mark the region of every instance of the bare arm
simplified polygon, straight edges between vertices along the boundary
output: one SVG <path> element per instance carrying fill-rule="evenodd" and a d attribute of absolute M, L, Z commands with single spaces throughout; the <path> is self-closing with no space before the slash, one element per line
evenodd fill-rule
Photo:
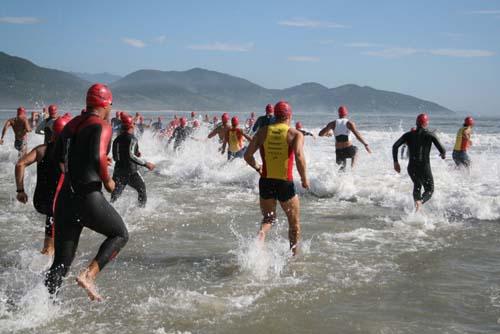
<path fill-rule="evenodd" d="M 242 135 L 247 139 L 247 141 L 251 142 L 252 138 L 252 137 L 247 134 L 243 132 L 242 131 Z"/>
<path fill-rule="evenodd" d="M 217 135 L 218 133 L 219 130 L 220 132 L 220 126 L 218 126 L 209 133 L 208 136 L 209 139 Z"/>
<path fill-rule="evenodd" d="M 229 131 L 226 131 L 224 134 L 223 144 L 222 145 L 221 150 L 221 154 L 224 154 L 226 147 L 229 141 Z"/>
<path fill-rule="evenodd" d="M 306 164 L 304 150 L 303 145 L 304 147 L 304 137 L 301 132 L 297 131 L 294 136 L 292 143 L 292 147 L 294 151 L 296 165 L 298 171 L 301 178 L 301 181 L 303 188 L 308 189 L 309 187 L 309 183 L 307 178 L 306 169 Z"/>
<path fill-rule="evenodd" d="M 10 119 L 6 121 L 3 128 L 0 141 L 0 144 L 3 144 L 3 139 L 6 133 L 8 128 L 12 126 L 12 123 Z"/>
<path fill-rule="evenodd" d="M 25 120 L 25 124 L 26 130 L 27 132 L 31 132 L 32 130 L 29 120 L 26 118 Z"/>
<path fill-rule="evenodd" d="M 367 152 L 371 153 L 371 151 L 367 142 L 364 140 L 359 131 L 358 131 L 354 122 L 349 121 L 347 124 L 348 129 L 351 130 L 357 139 L 359 141 L 364 145 L 367 151 Z"/>
<path fill-rule="evenodd" d="M 335 129 L 335 122 L 331 122 L 329 123 L 328 123 L 326 127 L 325 127 L 319 132 L 319 136 L 321 137 L 325 136 L 331 131 Z"/>
<path fill-rule="evenodd" d="M 266 126 L 262 128 L 259 128 L 257 132 L 250 142 L 250 143 L 245 153 L 244 158 L 248 165 L 256 170 L 260 175 L 261 173 L 261 166 L 258 165 L 255 160 L 254 155 L 263 143 L 265 139 L 265 136 L 267 132 L 267 126 Z"/>

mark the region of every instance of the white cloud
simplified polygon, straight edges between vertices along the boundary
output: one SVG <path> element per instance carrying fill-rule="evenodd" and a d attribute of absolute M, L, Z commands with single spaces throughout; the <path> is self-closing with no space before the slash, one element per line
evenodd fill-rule
<path fill-rule="evenodd" d="M 500 10 L 475 10 L 468 13 L 472 14 L 487 15 L 500 15 Z"/>
<path fill-rule="evenodd" d="M 130 46 L 137 48 L 144 48 L 146 45 L 142 40 L 130 38 L 122 38 L 122 42 Z"/>
<path fill-rule="evenodd" d="M 413 55 L 419 52 L 419 50 L 418 49 L 410 48 L 392 47 L 394 48 L 388 48 L 380 50 L 372 51 L 365 51 L 360 54 L 376 57 L 389 58 L 397 58 L 405 56 Z"/>
<path fill-rule="evenodd" d="M 160 35 L 162 36 L 159 36 L 155 38 L 154 37 L 154 42 L 161 45 L 165 43 L 166 39 L 166 36 L 164 35 Z"/>
<path fill-rule="evenodd" d="M 32 17 L 0 17 L 0 23 L 15 24 L 35 24 L 40 23 L 40 20 L 38 18 Z"/>
<path fill-rule="evenodd" d="M 309 56 L 291 56 L 287 58 L 289 61 L 300 62 L 319 62 L 320 60 L 320 58 L 319 57 Z"/>
<path fill-rule="evenodd" d="M 213 42 L 215 43 L 205 44 L 189 45 L 188 48 L 193 50 L 212 51 L 236 52 L 248 52 L 254 48 L 254 43 L 234 44 L 218 42 Z"/>
<path fill-rule="evenodd" d="M 304 19 L 300 19 L 296 18 L 297 19 L 293 19 L 283 20 L 278 22 L 279 25 L 295 27 L 306 28 L 347 28 L 348 26 L 329 21 L 324 21 Z"/>
<path fill-rule="evenodd" d="M 349 43 L 344 46 L 355 48 L 365 48 L 376 47 L 380 47 L 384 46 L 382 44 L 374 43 L 358 42 L 354 42 L 356 43 Z"/>
<path fill-rule="evenodd" d="M 495 53 L 491 51 L 486 50 L 472 49 L 432 49 L 427 52 L 433 55 L 453 57 L 469 58 L 476 57 L 489 57 L 495 55 Z"/>

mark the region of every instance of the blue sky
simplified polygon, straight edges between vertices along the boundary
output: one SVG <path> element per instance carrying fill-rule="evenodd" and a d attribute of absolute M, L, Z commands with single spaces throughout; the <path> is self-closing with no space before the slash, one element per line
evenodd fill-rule
<path fill-rule="evenodd" d="M 201 1 L 41 1 L 3 0 L 0 9 L 0 50 L 32 61 L 39 65 L 64 70 L 95 73 L 108 72 L 123 75 L 139 69 L 184 70 L 194 67 L 201 67 L 240 76 L 268 88 L 282 88 L 313 81 L 331 87 L 351 83 L 400 92 L 437 102 L 455 110 L 466 110 L 476 113 L 500 113 L 500 1 L 484 0 L 359 1 L 355 0 L 335 1 Z"/>

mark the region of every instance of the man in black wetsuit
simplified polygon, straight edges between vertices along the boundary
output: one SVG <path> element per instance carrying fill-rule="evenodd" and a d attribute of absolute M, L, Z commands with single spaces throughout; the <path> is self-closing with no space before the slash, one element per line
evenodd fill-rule
<path fill-rule="evenodd" d="M 59 117 L 52 125 L 51 136 L 48 143 L 37 146 L 27 154 L 20 158 L 15 167 L 15 177 L 17 189 L 17 200 L 22 203 L 27 203 L 28 197 L 24 189 L 24 182 L 25 168 L 37 162 L 37 174 L 36 185 L 33 198 L 33 203 L 37 212 L 46 216 L 45 223 L 45 235 L 43 247 L 41 253 L 50 256 L 54 254 L 54 235 L 53 202 L 60 173 L 60 169 L 54 158 L 54 154 L 55 140 L 71 117 Z"/>
<path fill-rule="evenodd" d="M 57 105 L 52 104 L 48 108 L 48 118 L 43 119 L 38 125 L 35 131 L 36 134 L 44 135 L 44 144 L 48 143 L 51 139 L 52 135 L 52 130 L 55 120 L 59 118 Z"/>
<path fill-rule="evenodd" d="M 299 121 L 300 122 L 296 122 L 295 128 L 305 136 L 310 136 L 315 137 L 315 135 L 314 134 L 303 129 L 303 126 L 301 122 Z"/>
<path fill-rule="evenodd" d="M 139 151 L 138 141 L 134 134 L 134 123 L 132 117 L 126 113 L 122 113 L 121 117 L 122 129 L 120 133 L 113 142 L 112 150 L 115 166 L 113 176 L 116 186 L 111 195 L 111 202 L 115 202 L 121 195 L 126 186 L 129 185 L 138 192 L 138 199 L 140 207 L 145 207 L 147 199 L 146 188 L 144 181 L 138 170 L 137 166 L 142 166 L 148 168 L 151 172 L 155 167 L 155 165 L 140 158 L 141 155 Z"/>
<path fill-rule="evenodd" d="M 409 151 L 409 156 L 408 173 L 414 184 L 413 195 L 415 203 L 416 211 L 420 210 L 423 204 L 428 201 L 432 197 L 434 190 L 434 185 L 432 172 L 430 162 L 430 156 L 431 145 L 434 144 L 439 151 L 442 159 L 446 158 L 446 150 L 440 142 L 435 134 L 427 129 L 429 122 L 429 118 L 427 114 L 420 114 L 417 118 L 416 122 L 417 128 L 406 133 L 393 145 L 392 152 L 394 163 L 394 168 L 396 172 L 400 173 L 401 169 L 398 159 L 398 151 L 400 146 L 406 144 Z M 422 186 L 425 192 L 422 195 Z"/>
<path fill-rule="evenodd" d="M 252 132 L 255 133 L 257 132 L 259 128 L 273 124 L 275 121 L 274 113 L 274 109 L 273 105 L 269 104 L 266 107 L 265 112 L 266 110 L 266 115 L 258 117 L 254 124 L 252 128 Z"/>
<path fill-rule="evenodd" d="M 187 121 L 185 117 L 180 118 L 180 126 L 176 127 L 166 146 L 170 145 L 171 141 L 174 140 L 174 150 L 177 150 L 184 141 L 192 134 L 193 130 L 193 128 L 189 127 L 187 127 Z"/>
<path fill-rule="evenodd" d="M 56 144 L 56 157 L 60 163 L 65 165 L 64 183 L 59 182 L 55 200 L 55 223 L 57 227 L 55 233 L 55 252 L 54 261 L 47 274 L 45 283 L 51 294 L 56 293 L 74 258 L 82 228 L 87 227 L 106 236 L 95 257 L 90 264 L 77 278 L 78 285 L 85 289 L 90 299 L 98 301 L 102 300 L 95 288 L 95 279 L 98 274 L 110 260 L 114 259 L 128 241 L 128 232 L 120 216 L 104 197 L 101 190 L 103 185 L 110 194 L 115 189 L 115 184 L 108 172 L 109 160 L 107 156 L 109 151 L 112 132 L 111 125 L 106 121 L 111 110 L 112 100 L 112 94 L 107 86 L 100 84 L 94 84 L 87 92 L 87 107 L 86 112 L 70 121 L 63 130 Z"/>

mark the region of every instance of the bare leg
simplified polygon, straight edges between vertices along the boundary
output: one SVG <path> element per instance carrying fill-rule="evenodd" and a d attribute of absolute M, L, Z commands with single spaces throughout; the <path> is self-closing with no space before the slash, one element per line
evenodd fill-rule
<path fill-rule="evenodd" d="M 76 280 L 79 286 L 86 290 L 90 300 L 95 301 L 102 301 L 102 297 L 97 293 L 95 285 L 95 281 L 96 277 L 100 270 L 97 263 L 94 259 L 86 270 L 80 273 Z"/>
<path fill-rule="evenodd" d="M 272 225 L 275 221 L 276 217 L 276 199 L 264 199 L 260 198 L 260 205 L 263 216 L 263 218 L 261 226 L 258 237 L 259 241 L 263 242 L 265 240 L 267 232 L 271 229 Z"/>
<path fill-rule="evenodd" d="M 300 204 L 299 199 L 297 195 L 285 202 L 279 202 L 286 215 L 288 220 L 289 226 L 289 237 L 290 247 L 294 256 L 298 254 L 298 243 L 300 239 L 301 230 L 300 223 Z"/>
<path fill-rule="evenodd" d="M 422 208 L 422 204 L 423 205 L 421 200 L 417 200 L 416 202 L 415 200 L 415 212 L 417 212 Z"/>
<path fill-rule="evenodd" d="M 41 251 L 41 253 L 45 255 L 52 256 L 54 253 L 54 238 L 47 236 L 45 236 L 43 248 Z"/>
<path fill-rule="evenodd" d="M 357 162 L 358 158 L 358 153 L 357 151 L 351 160 L 351 169 L 355 169 L 354 168 Z"/>

